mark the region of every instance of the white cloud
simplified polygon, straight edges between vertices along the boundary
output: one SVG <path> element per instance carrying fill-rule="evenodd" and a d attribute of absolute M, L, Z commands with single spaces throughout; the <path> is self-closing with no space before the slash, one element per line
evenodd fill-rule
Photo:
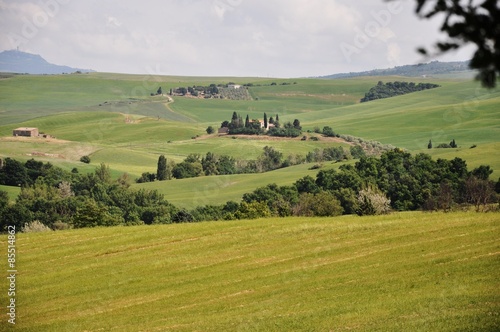
<path fill-rule="evenodd" d="M 51 62 L 103 71 L 142 73 L 149 67 L 161 68 L 163 74 L 196 75 L 280 76 L 285 77 L 324 75 L 336 72 L 364 70 L 392 65 L 417 62 L 421 58 L 414 50 L 422 44 L 429 45 L 435 40 L 439 22 L 421 22 L 414 16 L 412 2 L 401 2 L 401 11 L 388 14 L 388 3 L 383 0 L 200 0 L 148 0 L 140 2 L 130 0 L 88 1 L 42 0 L 38 2 L 26 0 L 0 0 L 0 50 L 16 48 L 16 41 L 11 37 L 17 34 L 21 50 L 40 54 Z M 339 46 L 343 43 L 356 46 L 360 31 L 364 34 L 371 32 L 366 45 L 361 45 L 347 62 Z M 34 25 L 36 32 L 26 37 L 30 25 Z M 51 2 L 59 5 L 48 9 L 42 5 Z"/>
<path fill-rule="evenodd" d="M 122 24 L 117 18 L 112 16 L 108 16 L 107 21 L 107 26 L 112 27 L 120 27 Z"/>

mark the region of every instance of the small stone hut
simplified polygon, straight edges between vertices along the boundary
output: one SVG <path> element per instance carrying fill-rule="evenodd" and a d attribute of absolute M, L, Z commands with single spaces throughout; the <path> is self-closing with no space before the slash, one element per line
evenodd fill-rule
<path fill-rule="evenodd" d="M 19 128 L 13 130 L 13 136 L 36 137 L 39 136 L 39 132 L 38 128 L 22 127 Z"/>

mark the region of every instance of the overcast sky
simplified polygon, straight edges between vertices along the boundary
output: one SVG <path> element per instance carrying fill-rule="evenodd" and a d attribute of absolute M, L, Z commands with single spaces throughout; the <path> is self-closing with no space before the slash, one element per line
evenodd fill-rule
<path fill-rule="evenodd" d="M 351 72 L 418 63 L 426 60 L 416 52 L 417 47 L 430 45 L 443 36 L 438 34 L 440 19 L 420 20 L 414 14 L 416 0 L 401 0 L 391 3 L 380 0 L 123 0 L 0 0 L 0 51 L 14 49 L 39 54 L 51 63 L 106 72 L 146 74 L 221 76 L 299 77 L 327 75 L 342 72 Z M 466 60 L 473 55 L 470 48 L 436 60 L 443 61 Z"/>

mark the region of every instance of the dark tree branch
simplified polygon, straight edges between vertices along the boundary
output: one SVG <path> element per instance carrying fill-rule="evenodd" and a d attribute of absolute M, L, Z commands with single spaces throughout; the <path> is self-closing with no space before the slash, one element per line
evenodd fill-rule
<path fill-rule="evenodd" d="M 448 34 L 449 39 L 443 42 L 436 42 L 435 46 L 437 50 L 436 54 L 441 54 L 454 50 L 471 43 L 476 45 L 476 50 L 471 60 L 469 65 L 471 69 L 475 69 L 479 71 L 477 78 L 485 87 L 492 88 L 496 86 L 497 79 L 500 75 L 500 8 L 497 0 L 483 0 L 477 5 L 478 1 L 472 0 L 416 0 L 416 7 L 415 11 L 418 16 L 424 19 L 430 19 L 439 14 L 446 14 L 440 30 Z M 427 50 L 419 47 L 418 52 L 425 55 L 430 54 Z"/>

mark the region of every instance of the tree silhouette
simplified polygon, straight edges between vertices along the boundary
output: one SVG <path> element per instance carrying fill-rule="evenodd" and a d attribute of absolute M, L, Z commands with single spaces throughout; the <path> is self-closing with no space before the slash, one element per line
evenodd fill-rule
<path fill-rule="evenodd" d="M 167 161 L 164 155 L 160 155 L 159 160 L 158 158 L 157 171 L 156 178 L 160 181 L 166 180 L 167 178 Z"/>
<path fill-rule="evenodd" d="M 498 5 L 498 0 L 467 1 L 455 0 L 440 0 L 436 1 L 422 0 L 416 0 L 417 6 L 415 11 L 418 16 L 425 19 L 429 19 L 435 16 L 442 16 L 444 13 L 444 20 L 441 26 L 440 30 L 448 34 L 449 39 L 435 44 L 438 54 L 442 54 L 471 43 L 476 45 L 476 50 L 471 60 L 469 65 L 471 69 L 477 69 L 479 73 L 476 78 L 481 81 L 482 85 L 489 88 L 495 88 L 497 78 L 500 74 L 500 9 Z M 426 56 L 429 52 L 421 47 L 418 51 Z"/>

